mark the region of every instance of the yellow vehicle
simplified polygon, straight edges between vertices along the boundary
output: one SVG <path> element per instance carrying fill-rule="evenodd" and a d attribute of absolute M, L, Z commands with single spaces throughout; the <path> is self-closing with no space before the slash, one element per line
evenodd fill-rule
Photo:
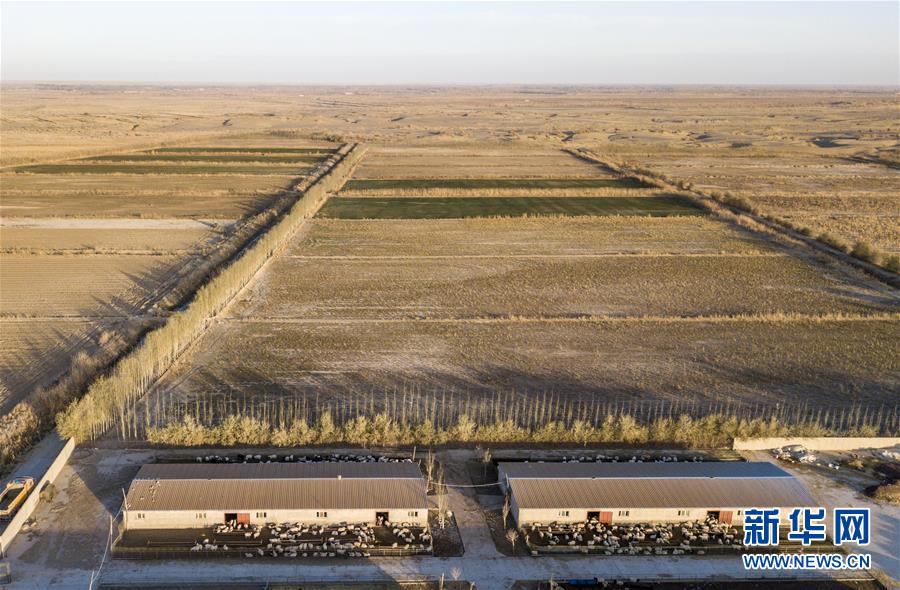
<path fill-rule="evenodd" d="M 34 479 L 31 477 L 17 477 L 8 482 L 5 487 L 0 493 L 0 520 L 6 520 L 11 519 L 13 515 L 25 500 L 34 486 Z"/>

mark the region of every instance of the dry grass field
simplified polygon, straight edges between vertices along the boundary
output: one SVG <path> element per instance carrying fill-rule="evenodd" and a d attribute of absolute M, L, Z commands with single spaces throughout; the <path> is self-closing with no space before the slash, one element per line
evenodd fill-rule
<path fill-rule="evenodd" d="M 601 210 L 569 216 L 494 218 L 493 196 L 352 198 L 346 189 L 330 200 L 283 254 L 274 259 L 224 316 L 152 391 L 145 403 L 145 423 L 165 424 L 186 412 L 214 424 L 223 408 L 279 425 L 286 408 L 313 419 L 327 406 L 341 419 L 380 410 L 396 416 L 397 407 L 437 405 L 456 415 L 510 394 L 526 408 L 551 395 L 563 420 L 569 404 L 588 404 L 598 412 L 622 404 L 691 408 L 700 414 L 730 403 L 773 409 L 803 404 L 835 410 L 855 404 L 891 407 L 891 394 L 900 384 L 895 367 L 898 292 L 857 271 L 795 244 L 733 225 L 701 212 L 686 217 L 608 216 Z M 455 214 L 437 220 L 430 212 L 436 203 L 460 203 Z M 540 196 L 504 197 L 510 213 Z M 373 203 L 403 212 L 392 217 L 373 215 Z"/>
<path fill-rule="evenodd" d="M 19 402 L 37 399 L 42 391 L 67 374 L 85 374 L 125 349 L 144 327 L 157 323 L 192 290 L 216 262 L 240 246 L 266 219 L 256 219 L 313 166 L 330 155 L 334 145 L 258 134 L 221 142 L 208 138 L 198 145 L 190 142 L 177 157 L 193 158 L 196 150 L 226 150 L 206 161 L 169 161 L 146 150 L 121 152 L 122 143 L 108 142 L 105 156 L 0 169 L 0 318 L 5 332 L 0 363 L 4 413 Z M 17 153 L 15 124 L 9 134 L 4 122 L 4 154 L 8 136 Z M 271 140 L 273 152 L 253 152 Z M 242 149 L 252 150 L 248 161 L 241 160 Z M 291 146 L 302 151 L 296 157 L 285 151 Z M 148 163 L 139 154 L 153 158 Z"/>
<path fill-rule="evenodd" d="M 448 179 L 527 178 L 555 177 L 560 178 L 613 178 L 609 174 L 586 162 L 558 150 L 487 149 L 483 147 L 459 148 L 397 148 L 388 146 L 373 148 L 354 176 L 355 179 Z"/>
<path fill-rule="evenodd" d="M 577 317 L 582 316 L 693 316 L 783 313 L 793 314 L 860 313 L 889 313 L 898 300 L 888 294 L 863 285 L 855 286 L 838 272 L 825 271 L 784 254 L 737 255 L 608 255 L 573 257 L 538 253 L 525 255 L 464 257 L 451 255 L 440 259 L 421 257 L 409 251 L 402 257 L 387 259 L 378 257 L 282 258 L 276 261 L 251 297 L 254 304 L 234 313 L 242 317 L 274 319 L 370 319 L 457 318 L 523 316 Z"/>
<path fill-rule="evenodd" d="M 851 243 L 867 241 L 887 252 L 900 253 L 900 171 L 880 164 L 859 162 L 834 154 L 807 154 L 813 149 L 821 152 L 822 148 L 804 146 L 800 148 L 778 148 L 771 154 L 760 155 L 736 153 L 724 155 L 689 154 L 677 153 L 670 156 L 664 153 L 641 159 L 642 166 L 659 171 L 672 178 L 685 179 L 704 191 L 725 191 L 748 200 L 763 211 L 813 229 L 816 234 L 825 232 Z"/>
<path fill-rule="evenodd" d="M 720 321 L 659 319 L 655 320 L 585 321 L 580 320 L 472 322 L 329 322 L 295 323 L 256 321 L 223 323 L 200 342 L 190 362 L 162 382 L 156 393 L 191 407 L 198 400 L 234 399 L 236 409 L 262 401 L 305 401 L 313 416 L 313 408 L 365 405 L 373 395 L 379 408 L 398 401 L 406 390 L 410 400 L 419 391 L 428 401 L 455 398 L 491 399 L 495 393 L 553 397 L 603 404 L 632 401 L 711 404 L 738 403 L 772 405 L 799 401 L 833 410 L 854 403 L 878 406 L 895 402 L 890 394 L 900 386 L 896 370 L 897 321 L 762 320 Z"/>
<path fill-rule="evenodd" d="M 29 316 L 42 318 L 58 316 L 75 317 L 106 316 L 126 316 L 139 313 L 160 296 L 160 289 L 175 260 L 170 256 L 105 254 L 70 256 L 18 254 L 3 254 L 0 266 L 0 280 L 3 284 L 0 300 L 3 316 Z"/>
<path fill-rule="evenodd" d="M 492 256 L 542 254 L 568 256 L 614 254 L 758 254 L 772 251 L 772 246 L 762 238 L 723 224 L 708 217 L 692 216 L 635 219 L 621 216 L 584 218 L 559 217 L 488 219 L 479 218 L 434 220 L 409 219 L 349 220 L 315 218 L 311 223 L 309 230 L 291 245 L 287 256 L 314 257 L 318 256 L 405 257 L 411 252 L 418 256 Z"/>
<path fill-rule="evenodd" d="M 96 339 L 91 337 L 99 329 L 93 320 L 85 318 L 67 322 L 51 321 L 20 321 L 12 319 L 0 319 L 0 342 L 3 353 L 0 357 L 0 408 L 9 411 L 8 403 L 16 392 L 30 391 L 59 376 L 67 370 L 72 358 L 79 350 L 90 354 L 96 351 Z"/>
<path fill-rule="evenodd" d="M 735 401 L 772 408 L 801 403 L 841 411 L 854 405 L 897 412 L 898 291 L 830 258 L 771 233 L 756 233 L 561 151 L 581 147 L 648 172 L 749 200 L 759 210 L 851 243 L 866 241 L 886 253 L 899 251 L 896 98 L 892 92 L 873 90 L 558 88 L 449 88 L 438 91 L 397 88 L 156 87 L 4 85 L 0 215 L 38 220 L 31 237 L 64 254 L 25 254 L 37 248 L 22 228 L 1 224 L 3 256 L 95 261 L 103 290 L 120 279 L 107 258 L 158 259 L 207 256 L 227 243 L 227 228 L 262 208 L 339 143 L 361 141 L 372 147 L 348 184 L 239 297 L 240 301 L 202 336 L 145 399 L 187 404 L 228 397 L 237 404 L 290 399 L 321 407 L 367 399 L 396 400 L 395 391 L 418 392 L 433 401 L 452 391 L 485 399 L 512 390 L 531 400 L 546 395 L 607 404 L 640 400 L 683 404 L 700 414 Z M 44 220 L 57 217 L 170 222 L 216 220 L 208 229 L 162 229 L 153 250 L 165 256 L 146 256 L 151 234 L 137 227 L 116 235 L 96 227 L 87 241 L 68 227 L 52 238 Z M 18 278 L 0 314 L 35 313 Z M 116 294 L 131 311 L 149 296 L 132 283 Z M 46 285 L 51 310 L 63 281 Z M 86 290 L 68 298 L 81 308 L 90 294 Z M 141 278 L 152 292 L 149 267 Z"/>
<path fill-rule="evenodd" d="M 229 225 L 220 223 L 216 220 L 182 219 L 167 219 L 27 218 L 4 218 L 0 223 L 0 252 L 20 252 L 25 251 L 62 253 L 85 252 L 110 252 L 136 254 L 168 254 L 183 253 L 193 245 L 214 242 L 216 234 L 229 230 Z"/>

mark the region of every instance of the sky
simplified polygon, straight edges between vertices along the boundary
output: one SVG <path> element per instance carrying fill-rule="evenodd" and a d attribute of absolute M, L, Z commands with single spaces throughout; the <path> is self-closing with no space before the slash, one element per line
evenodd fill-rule
<path fill-rule="evenodd" d="M 900 85 L 900 1 L 879 2 L 537 2 L 521 3 L 363 2 L 212 2 L 182 3 L 0 2 L 0 79 L 4 81 L 72 81 L 321 84 L 655 84 Z"/>

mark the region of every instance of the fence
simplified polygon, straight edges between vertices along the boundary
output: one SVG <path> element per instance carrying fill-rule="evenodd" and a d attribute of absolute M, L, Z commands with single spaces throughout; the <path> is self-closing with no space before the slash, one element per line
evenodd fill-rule
<path fill-rule="evenodd" d="M 56 457 L 25 501 L 14 515 L 0 536 L 0 556 L 5 556 L 7 549 L 24 524 L 31 516 L 40 501 L 41 492 L 46 486 L 54 481 L 70 457 L 75 447 L 75 439 L 69 439 Z"/>

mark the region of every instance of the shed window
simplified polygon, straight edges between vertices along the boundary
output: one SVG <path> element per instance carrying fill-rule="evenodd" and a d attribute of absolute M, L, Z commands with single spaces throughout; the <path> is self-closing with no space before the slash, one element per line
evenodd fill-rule
<path fill-rule="evenodd" d="M 135 516 L 136 519 L 143 519 L 145 518 L 145 514 L 143 513 L 136 513 Z"/>
<path fill-rule="evenodd" d="M 199 519 L 205 519 L 207 516 L 207 514 L 205 513 L 196 513 L 196 518 Z"/>
<path fill-rule="evenodd" d="M 319 511 L 316 513 L 316 517 L 319 518 L 327 518 L 328 516 L 328 512 L 326 511 Z"/>
<path fill-rule="evenodd" d="M 558 514 L 558 516 L 563 517 L 567 517 L 570 515 L 570 511 L 568 510 L 560 510 Z"/>
<path fill-rule="evenodd" d="M 736 513 L 739 517 L 740 516 L 743 514 L 743 510 L 737 510 Z"/>
<path fill-rule="evenodd" d="M 690 515 L 690 511 L 688 510 L 678 510 L 678 516 L 688 516 Z"/>
<path fill-rule="evenodd" d="M 419 512 L 417 511 L 408 511 L 408 516 L 411 517 L 417 517 L 419 516 Z"/>
<path fill-rule="evenodd" d="M 266 518 L 267 516 L 267 512 L 256 512 L 256 517 L 259 518 Z"/>
<path fill-rule="evenodd" d="M 630 515 L 630 510 L 619 510 L 618 512 L 618 516 L 622 517 L 626 517 Z"/>

